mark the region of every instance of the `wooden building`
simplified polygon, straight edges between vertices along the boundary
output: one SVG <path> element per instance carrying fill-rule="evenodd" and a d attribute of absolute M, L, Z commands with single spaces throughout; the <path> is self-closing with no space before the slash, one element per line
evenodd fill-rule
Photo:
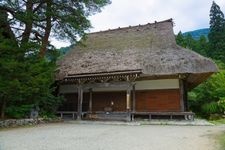
<path fill-rule="evenodd" d="M 65 57 L 58 62 L 59 66 L 56 78 L 59 84 L 59 93 L 64 95 L 66 99 L 65 104 L 58 110 L 62 113 L 72 113 L 74 118 L 80 119 L 84 118 L 95 119 L 116 119 L 133 120 L 136 116 L 146 115 L 151 118 L 154 115 L 182 116 L 193 115 L 188 111 L 187 96 L 187 91 L 195 87 L 209 77 L 212 73 L 217 72 L 217 67 L 211 60 L 200 55 L 190 50 L 182 48 L 176 44 L 175 37 L 173 31 L 173 24 L 172 19 L 150 24 L 121 28 L 87 34 L 87 39 L 82 41 L 82 44 L 77 44 L 71 51 L 67 53 Z"/>

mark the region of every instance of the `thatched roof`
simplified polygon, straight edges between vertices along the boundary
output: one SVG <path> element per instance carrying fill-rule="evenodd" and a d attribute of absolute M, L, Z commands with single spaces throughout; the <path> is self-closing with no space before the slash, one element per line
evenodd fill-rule
<path fill-rule="evenodd" d="M 70 52 L 68 52 L 64 58 L 58 62 L 59 66 L 57 77 L 59 81 L 70 75 L 99 73 L 104 72 L 109 72 L 129 70 L 142 70 L 142 76 L 154 77 L 152 76 L 163 76 L 183 74 L 190 74 L 189 82 L 192 82 L 196 84 L 203 81 L 211 74 L 217 71 L 217 67 L 211 60 L 200 55 L 190 50 L 182 48 L 176 44 L 175 37 L 173 31 L 173 24 L 172 19 L 164 21 L 152 23 L 152 24 L 141 25 L 98 32 L 88 34 L 87 39 L 80 44 L 76 45 Z"/>

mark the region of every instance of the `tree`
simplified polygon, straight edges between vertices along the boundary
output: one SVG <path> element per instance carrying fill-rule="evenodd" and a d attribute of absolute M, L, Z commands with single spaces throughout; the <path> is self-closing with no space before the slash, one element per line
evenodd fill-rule
<path fill-rule="evenodd" d="M 190 33 L 188 33 L 185 37 L 185 42 L 186 40 L 185 44 L 186 42 L 186 48 L 191 49 L 191 50 L 196 49 L 196 41 L 195 41 Z"/>
<path fill-rule="evenodd" d="M 176 41 L 178 45 L 182 46 L 182 47 L 194 50 L 196 50 L 196 47 L 197 41 L 193 39 L 192 35 L 189 33 L 188 34 L 184 36 L 181 31 L 180 31 L 176 37 Z"/>
<path fill-rule="evenodd" d="M 68 39 L 74 42 L 80 37 L 84 36 L 86 31 L 91 25 L 87 17 L 95 13 L 100 11 L 100 8 L 111 2 L 108 0 L 79 0 L 81 1 L 73 0 L 19 0 L 15 1 L 3 0 L 0 4 L 0 9 L 10 14 L 11 16 L 9 23 L 12 28 L 13 28 L 16 38 L 22 46 L 26 45 L 28 41 L 30 41 L 41 44 L 39 51 L 39 55 L 43 58 L 50 44 L 48 40 L 50 36 L 50 32 L 55 37 L 59 39 Z"/>
<path fill-rule="evenodd" d="M 178 44 L 186 48 L 187 47 L 194 51 L 206 56 L 213 58 L 220 70 L 221 71 L 211 76 L 210 78 L 188 93 L 189 99 L 188 97 L 190 109 L 200 116 L 205 117 L 210 117 L 211 113 L 212 114 L 218 113 L 216 114 L 224 115 L 225 109 L 225 62 L 225 23 L 224 16 L 218 5 L 214 1 L 210 11 L 210 32 L 208 36 L 209 41 L 202 35 L 199 40 L 195 40 L 189 35 L 183 37 L 181 33 L 176 39 Z"/>
<path fill-rule="evenodd" d="M 209 45 L 208 42 L 205 36 L 203 34 L 197 42 L 196 40 L 196 47 L 195 48 L 197 49 L 193 49 L 193 50 L 202 55 L 206 57 L 208 57 L 207 53 L 208 55 L 208 51 L 209 47 L 208 49 Z"/>
<path fill-rule="evenodd" d="M 54 71 L 56 68 L 55 62 L 56 60 L 54 56 L 56 49 L 50 44 L 49 39 L 51 35 L 59 39 L 68 39 L 75 43 L 79 36 L 80 37 L 85 36 L 85 32 L 91 25 L 87 17 L 92 14 L 100 11 L 100 8 L 111 2 L 108 0 L 40 0 L 18 0 L 14 1 L 8 0 L 2 0 L 0 3 L 0 68 L 1 72 L 0 77 L 0 102 L 1 118 L 4 118 L 5 112 L 10 116 L 17 117 L 24 117 L 31 106 L 36 105 L 41 107 L 41 112 L 52 111 L 59 103 L 60 99 L 52 94 L 55 88 L 54 83 Z"/>
<path fill-rule="evenodd" d="M 185 48 L 186 47 L 186 43 L 185 38 L 182 33 L 180 30 L 176 37 L 176 40 L 177 44 Z"/>
<path fill-rule="evenodd" d="M 209 52 L 209 56 L 215 59 L 218 59 L 223 61 L 224 63 L 225 61 L 225 21 L 223 12 L 221 11 L 219 6 L 213 1 L 210 11 L 210 31 L 208 36 L 209 42 L 209 46 L 210 50 Z"/>

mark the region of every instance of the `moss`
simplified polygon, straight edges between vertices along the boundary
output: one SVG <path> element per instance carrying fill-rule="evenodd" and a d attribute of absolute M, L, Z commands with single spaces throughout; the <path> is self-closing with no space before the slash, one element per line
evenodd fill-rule
<path fill-rule="evenodd" d="M 217 120 L 209 120 L 209 122 L 214 124 L 217 125 L 225 124 L 225 119 L 219 119 Z"/>

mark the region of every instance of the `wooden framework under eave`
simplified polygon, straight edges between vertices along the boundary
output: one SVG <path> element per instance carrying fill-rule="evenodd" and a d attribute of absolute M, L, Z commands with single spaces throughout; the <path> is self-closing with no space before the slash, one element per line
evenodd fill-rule
<path fill-rule="evenodd" d="M 125 71 L 108 73 L 92 74 L 72 75 L 66 77 L 62 82 L 62 84 L 75 84 L 77 88 L 78 94 L 78 103 L 77 114 L 77 118 L 79 121 L 82 117 L 82 112 L 83 92 L 84 90 L 88 90 L 90 95 L 89 104 L 89 112 L 87 113 L 92 113 L 92 89 L 98 87 L 122 87 L 127 90 L 126 97 L 126 104 L 127 118 L 131 118 L 131 112 L 132 111 L 135 112 L 135 85 L 133 82 L 140 76 L 141 72 L 140 70 L 132 70 L 130 71 Z M 133 102 L 132 106 L 133 109 L 131 110 L 131 94 L 132 92 L 132 102 Z"/>
<path fill-rule="evenodd" d="M 74 75 L 70 75 L 64 78 L 64 80 L 59 84 L 71 84 L 75 85 L 77 90 L 78 96 L 78 104 L 77 111 L 76 115 L 78 120 L 81 120 L 84 113 L 82 110 L 83 99 L 83 95 L 84 91 L 88 91 L 89 93 L 89 107 L 87 114 L 92 114 L 92 103 L 93 88 L 111 88 L 109 87 L 116 88 L 123 88 L 126 92 L 126 111 L 124 112 L 127 116 L 127 121 L 135 120 L 134 119 L 134 114 L 136 114 L 136 97 L 135 93 L 136 93 L 135 81 L 140 80 L 141 80 L 141 74 L 142 74 L 141 70 L 131 70 L 127 71 L 115 72 L 108 73 L 86 74 Z M 180 75 L 170 76 L 173 78 L 179 78 L 179 82 L 180 98 L 180 112 L 184 112 L 188 110 L 187 105 L 187 79 L 188 75 L 187 74 L 185 75 L 184 74 Z M 159 78 L 161 77 L 156 77 Z"/>

